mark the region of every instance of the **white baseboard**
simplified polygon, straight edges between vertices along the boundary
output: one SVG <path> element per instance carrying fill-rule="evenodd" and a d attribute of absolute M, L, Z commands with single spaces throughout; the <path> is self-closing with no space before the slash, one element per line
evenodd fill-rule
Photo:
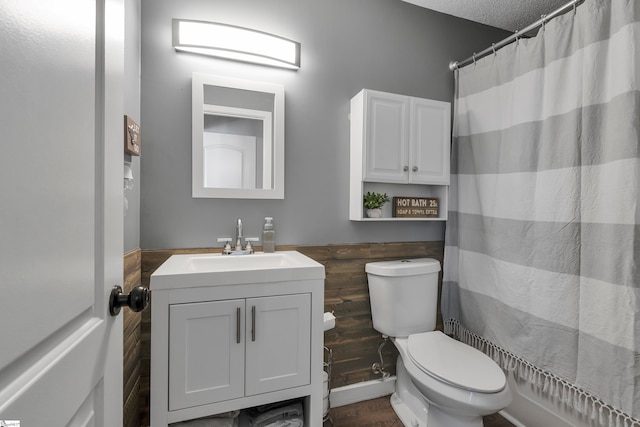
<path fill-rule="evenodd" d="M 498 413 L 504 418 L 511 423 L 516 427 L 527 427 L 507 412 L 505 411 L 507 410 L 503 410 Z"/>
<path fill-rule="evenodd" d="M 331 389 L 330 398 L 330 403 L 331 407 L 338 407 L 390 395 L 395 391 L 395 386 L 396 376 L 391 376 L 385 379 L 368 381 Z"/>

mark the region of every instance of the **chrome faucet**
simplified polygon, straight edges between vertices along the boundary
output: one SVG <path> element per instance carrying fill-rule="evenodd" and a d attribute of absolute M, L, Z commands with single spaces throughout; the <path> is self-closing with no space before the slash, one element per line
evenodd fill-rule
<path fill-rule="evenodd" d="M 256 237 L 243 237 L 243 231 L 242 220 L 238 217 L 236 224 L 235 246 L 232 245 L 233 242 L 231 237 L 220 237 L 216 240 L 219 242 L 223 242 L 224 246 L 222 250 L 222 255 L 240 255 L 253 254 L 254 251 L 252 242 L 257 242 L 260 240 Z M 244 246 L 242 241 L 246 242 Z"/>
<path fill-rule="evenodd" d="M 216 241 L 224 243 L 222 250 L 222 255 L 242 255 L 253 254 L 254 250 L 252 242 L 258 242 L 260 238 L 254 237 L 243 237 L 243 226 L 242 221 L 239 217 L 236 222 L 235 245 L 233 245 L 233 241 L 231 237 L 218 237 Z"/>
<path fill-rule="evenodd" d="M 235 251 L 239 251 L 243 250 L 242 245 L 242 241 L 243 237 L 242 232 L 242 221 L 239 217 L 237 220 L 236 229 L 236 236 Z"/>

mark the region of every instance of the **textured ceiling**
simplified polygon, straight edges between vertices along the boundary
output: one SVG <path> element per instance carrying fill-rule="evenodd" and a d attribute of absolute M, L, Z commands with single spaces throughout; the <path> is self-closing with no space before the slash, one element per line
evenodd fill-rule
<path fill-rule="evenodd" d="M 447 14 L 510 31 L 520 30 L 540 19 L 541 15 L 550 13 L 569 2 L 569 0 L 402 0 L 409 3 Z"/>

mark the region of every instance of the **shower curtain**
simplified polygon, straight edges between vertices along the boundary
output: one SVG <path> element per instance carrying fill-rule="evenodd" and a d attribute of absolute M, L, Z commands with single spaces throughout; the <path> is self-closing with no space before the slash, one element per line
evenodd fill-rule
<path fill-rule="evenodd" d="M 531 383 L 538 391 L 578 411 L 591 425 L 640 426 L 640 160 L 640 0 L 586 0 L 576 8 L 546 23 L 533 38 L 523 38 L 457 71 L 450 204 L 446 233 L 442 309 L 446 332 L 488 353 L 504 368 Z"/>

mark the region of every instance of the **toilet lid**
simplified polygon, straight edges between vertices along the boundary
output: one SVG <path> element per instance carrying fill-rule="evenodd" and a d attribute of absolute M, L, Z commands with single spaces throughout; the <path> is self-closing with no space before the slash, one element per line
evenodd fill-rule
<path fill-rule="evenodd" d="M 471 347 L 453 339 L 438 331 L 416 334 L 408 336 L 408 353 L 414 364 L 427 374 L 451 385 L 471 391 L 489 393 L 501 391 L 506 386 L 506 378 L 500 367 L 490 358 L 483 353 Z"/>

